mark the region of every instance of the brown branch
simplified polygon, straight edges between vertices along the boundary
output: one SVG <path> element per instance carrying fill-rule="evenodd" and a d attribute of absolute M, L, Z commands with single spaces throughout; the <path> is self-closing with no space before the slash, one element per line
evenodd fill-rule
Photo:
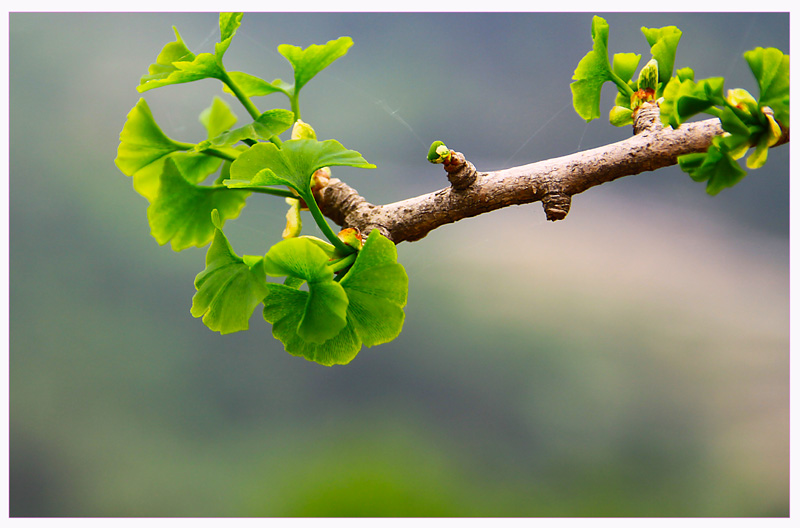
<path fill-rule="evenodd" d="M 509 206 L 542 201 L 548 220 L 560 220 L 568 214 L 571 197 L 592 187 L 624 177 L 675 165 L 679 156 L 707 150 L 714 136 L 723 133 L 719 120 L 714 119 L 684 124 L 679 129 L 661 128 L 659 124 L 649 119 L 635 124 L 642 132 L 627 140 L 561 157 L 507 169 L 489 172 L 479 172 L 459 153 L 454 153 L 452 163 L 444 165 L 452 186 L 431 193 L 384 205 L 372 205 L 345 183 L 334 178 L 318 194 L 318 203 L 324 214 L 343 227 L 355 227 L 366 233 L 376 228 L 395 243 L 418 240 L 440 226 Z M 786 143 L 789 139 L 787 131 L 778 144 Z"/>

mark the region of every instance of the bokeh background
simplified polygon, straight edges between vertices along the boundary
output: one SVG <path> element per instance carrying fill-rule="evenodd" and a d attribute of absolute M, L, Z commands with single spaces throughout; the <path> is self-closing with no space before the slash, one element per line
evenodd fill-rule
<path fill-rule="evenodd" d="M 772 149 L 766 167 L 715 198 L 675 167 L 622 179 L 577 196 L 566 221 L 546 223 L 540 204 L 507 209 L 441 228 L 419 242 L 400 244 L 399 255 L 411 279 L 405 331 L 392 343 L 363 351 L 349 366 L 328 368 L 288 355 L 256 311 L 249 332 L 220 336 L 189 315 L 194 276 L 204 268 L 204 248 L 180 252 L 158 246 L 149 234 L 145 202 L 112 163 L 125 117 L 139 97 L 134 87 L 177 26 L 190 50 L 211 51 L 218 37 L 216 13 L 10 14 L 10 511 L 13 516 L 782 516 L 789 514 L 789 148 Z M 424 160 L 429 142 L 440 138 L 485 171 L 555 157 L 627 138 L 630 130 L 612 128 L 604 118 L 586 124 L 572 110 L 569 83 L 578 60 L 590 49 L 591 13 L 435 14 L 258 14 L 247 14 L 226 57 L 226 66 L 266 78 L 290 78 L 291 69 L 275 49 L 281 42 L 307 46 L 350 34 L 355 47 L 303 89 L 303 115 L 323 138 L 336 138 L 379 166 L 375 171 L 333 170 L 375 204 L 391 202 L 446 186 L 444 172 Z M 789 48 L 788 14 L 598 14 L 610 22 L 610 52 L 650 53 L 639 28 L 676 25 L 684 31 L 675 66 L 693 66 L 699 78 L 722 75 L 730 86 L 758 90 L 741 53 L 757 46 Z M 173 138 L 197 142 L 205 137 L 197 116 L 222 89 L 210 80 L 149 91 L 145 96 L 162 128 Z M 280 238 L 285 210 L 283 201 L 253 194 L 241 217 L 225 226 L 237 253 L 260 254 Z M 285 107 L 285 97 L 256 98 L 259 108 Z M 613 88 L 604 92 L 603 112 L 611 107 Z M 247 113 L 227 98 L 242 120 Z"/>

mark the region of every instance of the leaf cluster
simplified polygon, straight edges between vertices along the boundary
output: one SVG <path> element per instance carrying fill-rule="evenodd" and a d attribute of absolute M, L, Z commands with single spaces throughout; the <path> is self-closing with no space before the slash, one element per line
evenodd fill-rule
<path fill-rule="evenodd" d="M 769 147 L 773 146 L 789 126 L 789 56 L 774 48 L 757 48 L 745 53 L 744 57 L 757 80 L 760 92 L 757 100 L 741 88 L 724 92 L 724 77 L 714 77 L 695 81 L 694 71 L 689 67 L 678 69 L 673 76 L 676 52 L 682 33 L 674 26 L 641 29 L 650 47 L 652 58 L 641 70 L 637 82 L 633 77 L 641 57 L 632 53 L 617 53 L 608 61 L 608 24 L 603 18 L 594 16 L 591 29 L 593 48 L 581 60 L 576 68 L 571 86 L 574 108 L 581 117 L 589 121 L 600 116 L 600 98 L 603 84 L 613 82 L 618 90 L 614 105 L 609 114 L 609 121 L 616 126 L 632 125 L 638 107 L 647 102 L 659 104 L 662 124 L 676 128 L 699 113 L 706 113 L 719 118 L 726 135 L 714 139 L 707 152 L 684 155 L 679 158 L 679 166 L 696 181 L 707 182 L 706 190 L 710 195 L 737 184 L 747 173 L 736 161 L 753 148 L 746 164 L 749 169 L 761 168 L 766 160 Z"/>
<path fill-rule="evenodd" d="M 242 72 L 228 71 L 222 60 L 241 23 L 242 13 L 221 13 L 219 19 L 220 38 L 212 53 L 195 54 L 187 47 L 177 29 L 173 27 L 176 40 L 165 45 L 138 85 L 138 92 L 207 79 L 222 81 L 223 92 L 235 96 L 252 119 L 237 128 L 238 118 L 224 99 L 218 96 L 198 117 L 208 133 L 202 141 L 193 143 L 172 139 L 160 129 L 145 99 L 140 99 L 129 113 L 121 134 L 115 165 L 133 180 L 134 189 L 149 201 L 147 216 L 153 237 L 160 245 L 169 242 L 175 251 L 208 245 L 205 270 L 196 277 L 191 313 L 212 330 L 225 334 L 247 329 L 251 315 L 259 304 L 264 304 L 264 319 L 274 325 L 273 332 L 290 353 L 327 365 L 348 363 L 364 345 L 371 346 L 394 339 L 401 331 L 407 291 L 407 275 L 396 259 L 395 245 L 375 230 L 362 245 L 360 233 L 334 233 L 318 208 L 314 195 L 315 175 L 333 166 L 376 167 L 357 153 L 333 139 L 318 141 L 312 127 L 300 120 L 299 96 L 303 87 L 322 70 L 346 54 L 353 41 L 347 36 L 305 49 L 285 44 L 277 48 L 294 70 L 292 83 L 277 79 L 270 82 Z M 236 255 L 223 231 L 224 223 L 237 217 L 253 193 L 279 196 L 291 204 L 286 236 L 262 256 Z M 300 209 L 308 209 L 328 241 L 300 236 Z M 290 109 L 275 108 L 261 112 L 250 98 L 277 93 L 287 96 Z M 283 285 L 267 281 L 267 277 L 286 276 Z M 292 139 L 282 140 L 279 136 L 292 129 Z"/>

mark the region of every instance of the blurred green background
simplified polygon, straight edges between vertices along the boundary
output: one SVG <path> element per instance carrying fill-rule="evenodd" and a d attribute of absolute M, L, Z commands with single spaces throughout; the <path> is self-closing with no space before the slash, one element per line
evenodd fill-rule
<path fill-rule="evenodd" d="M 405 331 L 393 343 L 365 350 L 348 366 L 328 368 L 288 355 L 256 312 L 250 331 L 222 337 L 189 315 L 194 276 L 204 268 L 204 248 L 177 253 L 150 238 L 144 201 L 112 163 L 125 117 L 138 98 L 137 81 L 177 29 L 194 52 L 211 51 L 218 35 L 216 14 L 10 14 L 10 21 L 10 369 L 10 511 L 12 516 L 786 516 L 789 512 L 789 148 L 772 149 L 766 167 L 715 198 L 675 167 L 606 184 L 576 197 L 566 221 L 546 223 L 540 204 L 514 207 L 441 228 L 419 242 L 400 244 L 399 256 L 411 279 Z M 305 46 L 350 34 L 355 47 L 303 89 L 303 116 L 323 139 L 336 138 L 379 166 L 376 171 L 333 170 L 374 203 L 387 203 L 444 187 L 444 172 L 424 161 L 429 143 L 439 138 L 487 171 L 563 155 L 623 139 L 631 133 L 600 119 L 586 125 L 572 110 L 569 83 L 577 62 L 590 48 L 591 13 L 547 14 L 259 14 L 247 14 L 226 58 L 226 66 L 271 80 L 292 75 L 276 48 L 281 42 Z M 789 14 L 649 14 L 597 13 L 609 20 L 611 52 L 650 52 L 639 28 L 676 25 L 684 31 L 675 66 L 692 66 L 699 77 L 726 76 L 728 86 L 758 91 L 741 53 L 757 46 L 789 48 Z M 205 138 L 197 116 L 222 89 L 211 80 L 148 91 L 145 96 L 165 133 L 188 142 Z M 237 253 L 261 254 L 281 236 L 284 201 L 254 194 L 242 216 L 225 227 Z M 256 98 L 259 108 L 285 107 L 285 97 Z M 603 112 L 611 108 L 613 89 L 604 90 Z M 227 98 L 241 119 L 247 113 Z"/>

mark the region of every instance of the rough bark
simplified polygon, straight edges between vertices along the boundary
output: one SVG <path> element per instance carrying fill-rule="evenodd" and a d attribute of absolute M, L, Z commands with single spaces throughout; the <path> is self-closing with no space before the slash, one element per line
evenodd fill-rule
<path fill-rule="evenodd" d="M 435 192 L 384 205 L 372 205 L 345 183 L 334 178 L 317 195 L 319 205 L 324 214 L 343 227 L 356 227 L 364 234 L 376 228 L 395 243 L 418 240 L 440 226 L 509 206 L 542 201 L 548 220 L 562 220 L 569 211 L 571 196 L 603 183 L 676 164 L 680 155 L 706 150 L 715 136 L 723 133 L 719 120 L 713 119 L 685 124 L 677 129 L 662 128 L 651 112 L 640 112 L 634 127 L 639 133 L 626 140 L 582 152 L 498 171 L 480 172 L 458 152 L 444 168 L 452 185 Z M 778 144 L 789 141 L 788 130 Z"/>

